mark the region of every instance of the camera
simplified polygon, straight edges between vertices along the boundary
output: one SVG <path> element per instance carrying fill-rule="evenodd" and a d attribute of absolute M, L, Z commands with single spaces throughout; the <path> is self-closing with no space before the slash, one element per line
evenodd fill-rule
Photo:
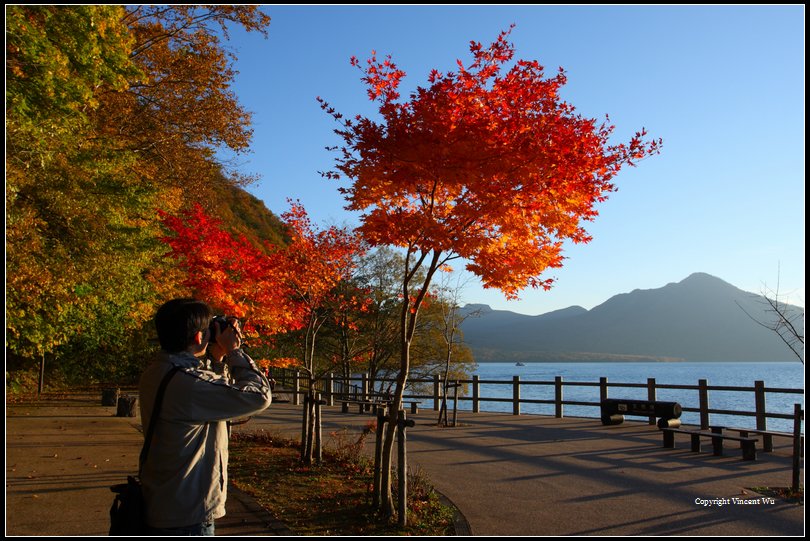
<path fill-rule="evenodd" d="M 226 316 L 214 316 L 209 326 L 210 337 L 209 341 L 215 341 L 217 334 L 217 327 L 219 330 L 220 334 L 226 331 L 228 327 L 232 327 L 233 326 Z"/>

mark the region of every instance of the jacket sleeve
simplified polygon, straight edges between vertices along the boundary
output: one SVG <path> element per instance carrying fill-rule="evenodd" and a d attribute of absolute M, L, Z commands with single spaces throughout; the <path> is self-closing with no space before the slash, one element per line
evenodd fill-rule
<path fill-rule="evenodd" d="M 184 420 L 191 422 L 208 422 L 229 420 L 256 414 L 267 408 L 272 403 L 272 395 L 269 382 L 260 372 L 251 358 L 244 352 L 238 351 L 231 354 L 240 356 L 233 363 L 229 360 L 233 382 L 209 372 L 193 369 L 186 370 L 182 373 L 190 377 L 182 377 L 182 399 L 186 407 L 182 406 Z"/>

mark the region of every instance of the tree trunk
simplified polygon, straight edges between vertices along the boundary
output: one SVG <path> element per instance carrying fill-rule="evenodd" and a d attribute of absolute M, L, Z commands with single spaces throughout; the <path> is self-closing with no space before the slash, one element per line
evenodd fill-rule
<path fill-rule="evenodd" d="M 409 374 L 410 358 L 410 348 L 414 334 L 420 306 L 428 291 L 433 275 L 439 267 L 440 251 L 434 251 L 425 278 L 413 303 L 410 300 L 409 290 L 410 282 L 418 268 L 420 268 L 427 255 L 424 251 L 412 268 L 409 263 L 410 254 L 406 257 L 405 270 L 405 276 L 402 286 L 403 302 L 400 320 L 400 341 L 401 347 L 400 370 L 397 376 L 395 393 L 389 410 L 391 419 L 389 423 L 383 448 L 382 471 L 382 509 L 385 516 L 390 517 L 394 515 L 393 499 L 390 480 L 392 452 L 397 427 L 395 414 L 402 408 L 402 402 L 405 388 Z"/>
<path fill-rule="evenodd" d="M 383 443 L 381 488 L 382 492 L 381 502 L 384 515 L 390 517 L 394 515 L 394 510 L 391 480 L 391 467 L 392 463 L 393 449 L 397 427 L 396 420 L 396 414 L 401 408 L 402 400 L 405 384 L 407 380 L 407 373 L 403 370 L 397 378 L 397 384 L 393 401 L 389 407 L 389 421 L 385 434 L 385 439 Z M 407 351 L 404 356 L 410 355 Z"/>
<path fill-rule="evenodd" d="M 408 334 L 408 308 L 406 295 L 406 303 L 403 308 L 402 321 L 401 352 L 401 361 L 400 370 L 396 380 L 396 386 L 393 401 L 389 407 L 389 423 L 385 432 L 385 439 L 383 443 L 381 488 L 382 490 L 381 501 L 383 514 L 387 517 L 394 516 L 394 511 L 391 478 L 392 453 L 397 426 L 396 421 L 396 414 L 401 408 L 405 385 L 407 381 L 409 366 L 409 352 L 411 343 Z"/>
<path fill-rule="evenodd" d="M 38 390 L 38 394 L 41 395 L 44 389 L 44 385 L 45 363 L 45 355 L 44 352 L 41 356 L 40 368 L 39 369 Z"/>

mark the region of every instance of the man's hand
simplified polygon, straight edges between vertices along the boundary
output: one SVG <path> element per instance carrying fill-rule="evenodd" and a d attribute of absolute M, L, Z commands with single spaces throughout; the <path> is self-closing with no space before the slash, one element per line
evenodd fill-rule
<path fill-rule="evenodd" d="M 235 319 L 229 320 L 229 324 L 223 332 L 218 325 L 215 325 L 215 340 L 224 350 L 226 355 L 238 349 L 241 344 L 241 332 L 238 320 L 234 318 Z"/>

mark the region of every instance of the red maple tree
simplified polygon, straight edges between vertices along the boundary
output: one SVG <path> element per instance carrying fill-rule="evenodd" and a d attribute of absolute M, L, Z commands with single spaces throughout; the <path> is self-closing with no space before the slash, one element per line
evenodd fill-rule
<path fill-rule="evenodd" d="M 255 337 L 268 336 L 301 326 L 295 310 L 289 300 L 290 296 L 286 286 L 281 279 L 282 261 L 275 246 L 267 245 L 265 250 L 258 248 L 242 235 L 234 235 L 226 230 L 221 220 L 208 215 L 200 205 L 195 205 L 175 216 L 159 210 L 160 218 L 170 234 L 161 238 L 171 249 L 167 256 L 176 259 L 185 276 L 183 283 L 196 297 L 203 299 L 215 308 L 244 320 L 244 330 Z"/>
<path fill-rule="evenodd" d="M 319 231 L 313 226 L 303 206 L 296 202 L 291 202 L 291 209 L 280 216 L 289 229 L 290 240 L 287 246 L 278 253 L 282 261 L 280 279 L 290 293 L 290 298 L 302 330 L 300 349 L 302 361 L 299 366 L 309 380 L 306 386 L 308 390 L 303 414 L 305 430 L 301 445 L 301 459 L 309 464 L 313 458 L 313 450 L 320 457 L 319 443 L 315 434 L 315 382 L 331 370 L 337 367 L 341 359 L 333 358 L 325 362 L 316 362 L 318 335 L 325 324 L 331 321 L 339 326 L 347 311 L 362 308 L 364 304 L 353 295 L 347 294 L 345 287 L 339 287 L 350 281 L 356 268 L 358 258 L 363 252 L 358 236 L 353 232 L 335 225 Z"/>
<path fill-rule="evenodd" d="M 363 251 L 358 237 L 349 229 L 332 226 L 322 230 L 315 230 L 302 204 L 291 202 L 291 209 L 280 216 L 289 229 L 290 239 L 289 244 L 277 254 L 281 259 L 279 278 L 288 290 L 302 328 L 306 331 L 302 349 L 303 369 L 311 377 L 317 379 L 329 368 L 317 367 L 315 363 L 315 347 L 318 332 L 327 321 L 334 321 L 338 314 L 353 306 L 361 310 L 362 302 L 337 287 L 343 283 L 351 280 L 357 264 L 357 259 Z"/>
<path fill-rule="evenodd" d="M 598 213 L 594 206 L 615 189 L 612 180 L 621 168 L 659 151 L 661 141 L 646 141 L 643 129 L 626 143 L 611 144 L 612 125 L 580 116 L 558 93 L 567 80 L 562 69 L 548 78 L 539 62 L 519 60 L 511 64 L 515 47 L 507 40 L 511 28 L 488 47 L 471 41 L 472 62 L 467 66 L 459 60 L 457 72 L 430 72 L 427 87 L 418 87 L 407 100 L 399 101 L 399 84 L 405 73 L 388 57 L 380 61 L 374 53 L 364 66 L 354 57 L 351 64 L 361 69 L 370 99 L 379 103 L 379 121 L 359 116 L 349 120 L 320 98 L 321 106 L 341 124 L 336 133 L 342 137 L 334 170 L 322 174 L 329 178 L 347 177 L 352 183 L 341 190 L 348 202 L 347 208 L 361 212 L 360 232 L 369 246 L 392 245 L 404 249 L 401 365 L 393 408 L 399 409 L 409 369 L 409 350 L 419 310 L 435 272 L 451 260 L 464 258 L 468 270 L 479 276 L 485 286 L 499 289 L 510 299 L 527 287 L 549 289 L 553 280 L 540 277 L 546 269 L 563 266 L 562 245 L 565 240 L 581 243 L 591 240 L 581 222 L 593 220 Z M 393 514 L 389 484 L 383 479 L 384 511 Z M 411 280 L 421 268 L 426 278 L 413 297 Z M 385 446 L 386 476 L 395 425 L 391 424 Z"/>
<path fill-rule="evenodd" d="M 326 322 L 333 321 L 337 327 L 351 325 L 348 312 L 363 310 L 366 302 L 360 291 L 340 286 L 350 281 L 362 250 L 358 237 L 352 231 L 334 226 L 321 230 L 314 228 L 303 206 L 291 201 L 291 209 L 280 216 L 288 229 L 289 241 L 284 247 L 265 244 L 264 250 L 257 248 L 243 236 L 236 236 L 226 231 L 221 221 L 211 217 L 198 205 L 176 216 L 160 213 L 164 224 L 171 234 L 161 239 L 172 249 L 167 255 L 178 260 L 178 264 L 185 273 L 184 286 L 215 307 L 244 320 L 244 329 L 262 342 L 274 334 L 301 330 L 300 355 L 297 359 L 283 358 L 278 363 L 264 359 L 262 365 L 293 367 L 303 371 L 308 380 L 304 413 L 307 431 L 302 443 L 302 459 L 311 462 L 314 428 L 315 382 L 343 359 L 335 358 L 333 363 L 316 362 L 318 334 Z"/>

